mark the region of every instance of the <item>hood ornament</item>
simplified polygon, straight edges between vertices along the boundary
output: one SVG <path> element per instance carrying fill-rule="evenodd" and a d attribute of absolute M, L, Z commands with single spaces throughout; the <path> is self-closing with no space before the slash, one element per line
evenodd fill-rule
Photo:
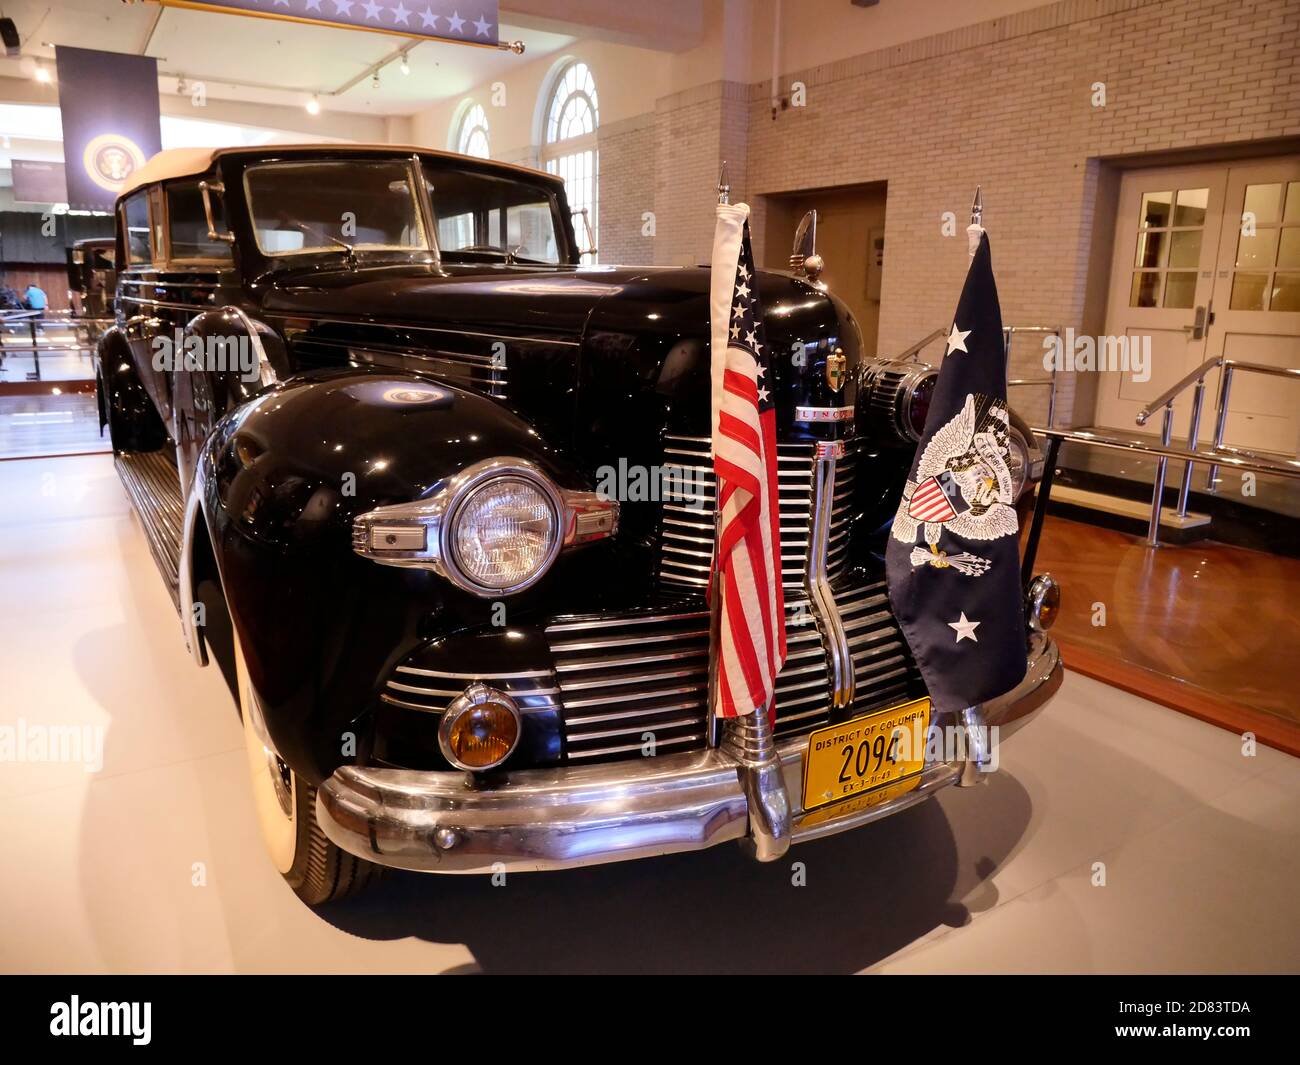
<path fill-rule="evenodd" d="M 841 347 L 836 346 L 826 359 L 825 368 L 825 375 L 829 386 L 833 392 L 841 392 L 847 377 L 847 359 Z"/>
<path fill-rule="evenodd" d="M 817 219 L 817 211 L 813 209 L 805 213 L 797 228 L 789 261 L 792 270 L 797 274 L 804 277 L 812 284 L 823 289 L 825 284 L 818 280 L 824 268 L 824 260 L 815 251 Z"/>

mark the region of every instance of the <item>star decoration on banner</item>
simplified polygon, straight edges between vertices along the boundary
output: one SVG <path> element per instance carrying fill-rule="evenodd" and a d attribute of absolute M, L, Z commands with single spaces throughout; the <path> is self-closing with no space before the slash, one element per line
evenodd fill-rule
<path fill-rule="evenodd" d="M 487 37 L 492 23 L 487 22 L 481 13 L 480 16 L 473 24 L 479 36 Z"/>
<path fill-rule="evenodd" d="M 436 28 L 436 25 L 438 16 L 432 12 L 431 8 L 427 7 L 419 14 L 422 21 L 422 28 Z"/>
<path fill-rule="evenodd" d="M 957 632 L 955 643 L 959 643 L 964 639 L 969 639 L 973 642 L 979 642 L 974 631 L 982 623 L 977 621 L 973 622 L 968 620 L 963 610 L 958 621 L 947 624 Z"/>
<path fill-rule="evenodd" d="M 400 22 L 404 25 L 409 25 L 408 20 L 409 16 L 412 12 L 405 8 L 400 0 L 393 12 L 394 22 Z"/>
<path fill-rule="evenodd" d="M 284 5 L 287 9 L 289 6 L 289 0 L 274 0 L 274 6 L 279 6 Z"/>
<path fill-rule="evenodd" d="M 351 15 L 351 10 L 354 0 L 333 0 L 336 15 Z"/>
<path fill-rule="evenodd" d="M 368 0 L 363 6 L 367 18 L 372 18 L 378 21 L 380 13 L 382 9 L 376 0 Z"/>
<path fill-rule="evenodd" d="M 945 357 L 959 350 L 965 353 L 969 353 L 965 343 L 966 339 L 973 330 L 959 330 L 954 320 L 951 331 L 947 339 L 947 349 L 945 353 Z"/>
<path fill-rule="evenodd" d="M 305 11 L 313 11 L 321 12 L 320 3 L 321 5 L 322 0 L 306 0 L 306 4 Z"/>
<path fill-rule="evenodd" d="M 454 11 L 450 19 L 448 19 L 450 26 L 450 31 L 457 34 L 461 33 L 466 20 L 459 16 L 458 11 Z"/>

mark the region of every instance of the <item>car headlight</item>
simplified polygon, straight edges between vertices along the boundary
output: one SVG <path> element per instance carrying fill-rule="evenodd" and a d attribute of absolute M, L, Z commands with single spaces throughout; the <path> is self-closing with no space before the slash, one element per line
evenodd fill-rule
<path fill-rule="evenodd" d="M 519 476 L 493 477 L 465 494 L 450 517 L 448 562 L 472 590 L 502 591 L 522 588 L 534 582 L 551 563 L 559 544 L 559 499 L 539 482 Z"/>
<path fill-rule="evenodd" d="M 562 548 L 612 536 L 617 529 L 618 503 L 591 492 L 560 489 L 537 466 L 523 459 L 501 457 L 474 463 L 447 480 L 427 499 L 379 507 L 354 518 L 353 551 L 384 565 L 432 569 L 465 590 L 486 599 L 520 591 L 536 583 L 545 574 Z"/>

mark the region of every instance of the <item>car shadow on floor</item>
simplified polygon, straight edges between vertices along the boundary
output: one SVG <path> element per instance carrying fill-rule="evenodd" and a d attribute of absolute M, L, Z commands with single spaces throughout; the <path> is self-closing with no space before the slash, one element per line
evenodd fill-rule
<path fill-rule="evenodd" d="M 846 973 L 866 968 L 943 926 L 960 926 L 971 918 L 962 900 L 978 899 L 979 910 L 994 904 L 997 892 L 987 881 L 1017 846 L 1030 820 L 1030 798 L 1013 776 L 1001 772 L 975 791 L 947 793 L 944 805 L 932 800 L 875 824 L 794 848 L 780 861 L 763 865 L 746 858 L 734 843 L 700 852 L 558 872 L 509 874 L 499 887 L 487 876 L 432 876 L 393 870 L 365 897 L 318 911 L 321 917 L 351 935 L 380 940 L 414 936 L 437 942 L 464 943 L 479 965 L 458 971 L 553 973 Z M 957 810 L 956 832 L 945 807 Z"/>

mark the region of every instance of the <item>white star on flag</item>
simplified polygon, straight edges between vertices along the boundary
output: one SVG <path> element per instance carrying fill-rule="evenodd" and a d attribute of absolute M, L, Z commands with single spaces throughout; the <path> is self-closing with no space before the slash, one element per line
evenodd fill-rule
<path fill-rule="evenodd" d="M 448 19 L 450 26 L 450 31 L 454 33 L 461 33 L 466 20 L 463 19 L 459 16 L 458 11 L 454 11 L 450 19 Z"/>
<path fill-rule="evenodd" d="M 431 12 L 431 8 L 427 7 L 420 15 L 423 28 L 436 28 L 436 24 L 438 16 Z"/>
<path fill-rule="evenodd" d="M 955 351 L 959 350 L 965 353 L 969 353 L 964 342 L 973 330 L 960 331 L 954 321 L 951 331 L 947 339 L 947 349 L 945 353 L 945 357 Z"/>
<path fill-rule="evenodd" d="M 289 0 L 274 0 L 274 6 L 278 6 L 282 5 L 289 8 Z"/>
<path fill-rule="evenodd" d="M 479 19 L 473 23 L 479 36 L 487 37 L 491 24 L 487 22 L 482 14 Z"/>
<path fill-rule="evenodd" d="M 353 0 L 333 0 L 335 7 L 335 15 L 345 14 L 350 15 L 353 4 Z"/>
<path fill-rule="evenodd" d="M 372 18 L 377 20 L 382 9 L 379 4 L 373 0 L 369 0 L 363 6 L 367 18 Z"/>
<path fill-rule="evenodd" d="M 400 1 L 394 10 L 393 15 L 395 22 L 400 22 L 405 25 L 408 25 L 408 19 L 411 12 L 403 6 Z"/>
<path fill-rule="evenodd" d="M 323 0 L 306 0 L 306 6 L 305 10 L 310 11 L 314 10 L 320 12 L 321 10 L 320 5 Z"/>
<path fill-rule="evenodd" d="M 979 642 L 974 631 L 982 623 L 969 621 L 963 610 L 960 616 L 959 621 L 947 624 L 957 632 L 956 641 L 958 644 L 964 639 L 969 639 L 973 642 Z"/>

